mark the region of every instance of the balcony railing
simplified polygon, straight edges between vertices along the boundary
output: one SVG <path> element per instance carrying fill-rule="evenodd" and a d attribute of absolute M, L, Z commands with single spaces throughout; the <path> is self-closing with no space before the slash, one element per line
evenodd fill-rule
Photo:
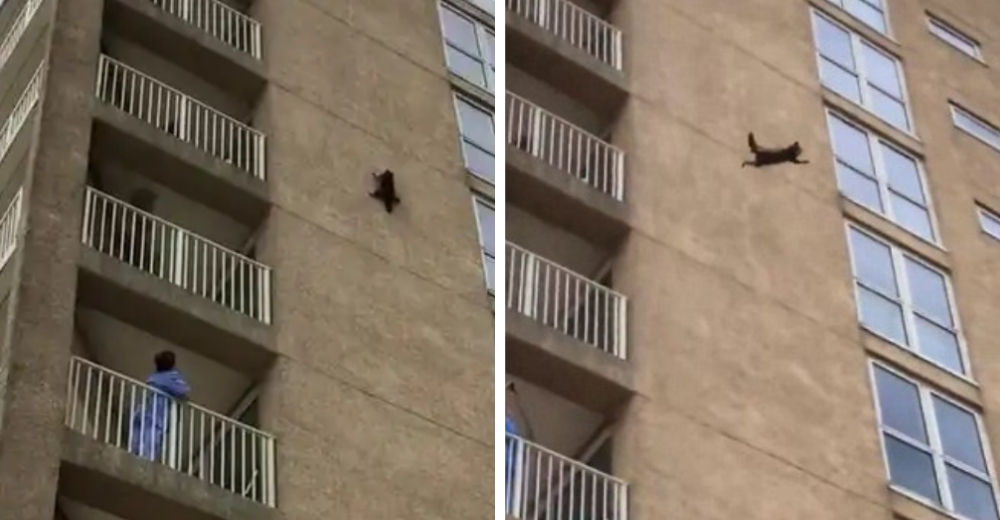
<path fill-rule="evenodd" d="M 0 161 L 5 157 L 18 134 L 28 119 L 41 96 L 46 70 L 46 62 L 42 61 L 6 120 L 0 130 Z"/>
<path fill-rule="evenodd" d="M 541 257 L 508 242 L 506 247 L 507 293 L 507 308 L 621 359 L 626 359 L 627 300 L 625 296 Z"/>
<path fill-rule="evenodd" d="M 81 358 L 73 357 L 70 364 L 66 418 L 67 427 L 95 440 L 130 452 L 142 458 L 163 464 L 174 470 L 199 479 L 269 507 L 275 507 L 275 438 L 267 433 L 192 403 L 177 400 L 146 384 Z"/>
<path fill-rule="evenodd" d="M 265 135 L 246 124 L 240 122 L 137 70 L 107 56 L 100 57 L 97 84 L 97 98 L 181 140 L 191 144 L 204 152 L 229 163 L 261 180 L 265 179 Z"/>
<path fill-rule="evenodd" d="M 624 201 L 624 152 L 618 148 L 515 94 L 507 92 L 507 143 L 516 147 L 619 201 Z"/>
<path fill-rule="evenodd" d="M 261 45 L 261 27 L 259 22 L 248 16 L 217 0 L 149 0 L 155 5 L 172 15 L 196 27 L 241 52 L 248 54 L 254 58 L 260 59 Z"/>
<path fill-rule="evenodd" d="M 19 12 L 17 16 L 0 45 L 0 68 L 3 68 L 7 63 L 31 22 L 43 0 L 27 0 Z"/>
<path fill-rule="evenodd" d="M 269 267 L 124 202 L 88 187 L 85 198 L 82 238 L 84 244 L 161 279 L 168 281 L 190 292 L 269 325 L 271 318 L 270 282 L 272 273 Z"/>
<path fill-rule="evenodd" d="M 0 219 L 0 270 L 6 265 L 16 249 L 18 241 L 21 217 L 22 197 L 22 190 L 19 189 L 5 211 Z"/>
<path fill-rule="evenodd" d="M 514 435 L 507 433 L 505 445 L 505 506 L 507 515 L 523 520 L 628 520 L 627 498 L 628 486 L 624 481 Z"/>
<path fill-rule="evenodd" d="M 618 71 L 622 71 L 622 35 L 620 30 L 606 21 L 567 0 L 507 0 L 507 10 L 537 25 Z"/>

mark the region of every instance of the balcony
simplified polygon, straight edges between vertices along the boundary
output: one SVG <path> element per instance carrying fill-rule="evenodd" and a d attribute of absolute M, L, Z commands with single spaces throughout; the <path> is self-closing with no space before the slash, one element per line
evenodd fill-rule
<path fill-rule="evenodd" d="M 46 24 L 44 17 L 36 17 L 43 2 L 42 0 L 28 0 L 20 7 L 9 26 L 4 29 L 5 35 L 0 43 L 0 84 L 7 85 L 11 81 L 11 77 L 16 74 L 30 53 L 29 46 L 20 46 L 21 41 L 32 41 L 36 39 L 43 33 L 43 29 Z"/>
<path fill-rule="evenodd" d="M 271 271 L 269 267 L 129 204 L 89 187 L 85 196 L 82 236 L 81 272 L 78 292 L 82 305 L 99 311 L 226 365 L 256 375 L 266 370 L 274 358 L 269 327 L 271 320 Z"/>
<path fill-rule="evenodd" d="M 223 519 L 268 518 L 268 511 L 275 506 L 276 488 L 275 470 L 276 440 L 272 435 L 193 403 L 174 399 L 139 381 L 82 358 L 74 356 L 70 362 L 65 423 L 70 432 L 60 475 L 60 493 L 105 512 L 124 518 L 218 518 Z"/>
<path fill-rule="evenodd" d="M 196 75 L 244 99 L 254 100 L 264 88 L 266 77 L 262 62 L 262 28 L 260 22 L 219 0 L 108 0 L 105 12 L 105 25 L 110 32 L 124 37 L 189 70 Z"/>
<path fill-rule="evenodd" d="M 98 159 L 109 158 L 129 164 L 137 171 L 185 196 L 217 209 L 243 222 L 258 222 L 263 219 L 268 207 L 265 179 L 265 134 L 133 68 L 107 56 L 101 56 L 99 63 L 96 96 L 102 103 L 97 106 L 93 153 Z"/>
<path fill-rule="evenodd" d="M 507 367 L 511 373 L 593 410 L 608 411 L 632 395 L 632 373 L 627 361 L 627 298 L 613 290 L 511 243 L 506 244 L 507 327 Z"/>
<path fill-rule="evenodd" d="M 574 520 L 579 519 L 628 520 L 628 485 L 622 480 L 564 456 L 508 432 L 505 445 L 505 509 L 508 517 L 523 520 Z"/>
<path fill-rule="evenodd" d="M 508 60 L 529 73 L 604 114 L 611 115 L 621 106 L 627 94 L 623 72 L 623 48 L 621 31 L 611 24 L 568 0 L 507 0 L 507 38 Z"/>
<path fill-rule="evenodd" d="M 508 201 L 579 235 L 602 245 L 614 247 L 627 232 L 629 227 L 624 201 L 625 181 L 625 155 L 622 150 L 527 100 L 513 93 L 507 93 L 507 149 Z"/>

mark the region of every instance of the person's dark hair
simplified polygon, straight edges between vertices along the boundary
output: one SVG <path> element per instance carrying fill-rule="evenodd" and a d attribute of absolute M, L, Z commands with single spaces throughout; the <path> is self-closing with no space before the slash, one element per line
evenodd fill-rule
<path fill-rule="evenodd" d="M 157 373 L 171 370 L 175 367 L 175 354 L 171 351 L 162 351 L 154 356 L 154 361 Z"/>

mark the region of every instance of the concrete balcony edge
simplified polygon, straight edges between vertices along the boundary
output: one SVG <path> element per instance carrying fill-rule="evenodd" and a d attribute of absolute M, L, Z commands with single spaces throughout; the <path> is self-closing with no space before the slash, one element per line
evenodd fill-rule
<path fill-rule="evenodd" d="M 267 325 L 188 291 L 82 244 L 78 264 L 80 269 L 77 294 L 80 305 L 103 312 L 132 325 L 255 377 L 263 375 L 277 357 L 273 330 Z"/>
<path fill-rule="evenodd" d="M 263 62 L 229 45 L 212 35 L 158 7 L 149 0 L 107 0 L 106 15 L 111 29 L 133 41 L 137 41 L 187 68 L 197 75 L 248 101 L 253 101 L 261 94 L 267 83 L 266 70 Z M 204 59 L 190 59 L 193 54 Z"/>
<path fill-rule="evenodd" d="M 94 440 L 65 427 L 59 481 L 59 493 L 69 498 L 125 519 L 160 520 L 277 520 L 285 517 L 279 511 L 248 500 L 214 485 L 171 469 L 165 465 L 141 459 L 119 448 Z"/>
<path fill-rule="evenodd" d="M 627 360 L 622 360 L 545 326 L 511 309 L 506 309 L 506 367 L 508 372 L 593 410 L 603 413 L 610 413 L 635 393 L 634 370 Z"/>
<path fill-rule="evenodd" d="M 589 238 L 605 246 L 614 247 L 627 234 L 630 227 L 627 206 L 623 203 L 533 156 L 513 145 L 507 144 L 506 149 L 507 194 L 511 203 L 578 235 Z"/>

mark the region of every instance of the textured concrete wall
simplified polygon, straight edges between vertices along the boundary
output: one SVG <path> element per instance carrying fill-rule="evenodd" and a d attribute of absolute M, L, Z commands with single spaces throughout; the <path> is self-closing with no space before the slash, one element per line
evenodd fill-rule
<path fill-rule="evenodd" d="M 631 298 L 630 337 L 638 390 L 617 440 L 616 473 L 631 481 L 634 518 L 680 518 L 699 520 L 792 518 L 890 520 L 895 509 L 917 519 L 945 518 L 888 493 L 866 363 L 869 352 L 901 353 L 858 330 L 844 230 L 845 215 L 864 213 L 841 201 L 837 191 L 812 38 L 809 2 L 794 0 L 629 0 L 620 2 L 612 18 L 624 30 L 626 65 L 632 97 L 617 122 L 615 140 L 629 151 L 629 197 L 634 228 L 617 261 L 616 286 Z M 887 0 L 896 43 L 885 44 L 902 55 L 920 149 L 926 152 L 927 176 L 946 251 L 936 251 L 904 236 L 905 244 L 943 264 L 952 274 L 978 389 L 909 356 L 896 356 L 902 366 L 983 407 L 994 450 L 1000 445 L 1000 425 L 995 416 L 1000 398 L 1000 359 L 997 355 L 1000 244 L 981 234 L 975 220 L 974 198 L 995 205 L 1000 201 L 999 153 L 952 128 L 945 101 L 954 97 L 998 123 L 1000 40 L 996 40 L 1000 9 L 991 2 Z M 740 169 L 749 130 L 767 144 L 803 143 L 810 166 Z M 948 47 L 927 32 L 924 8 L 943 13 L 983 43 L 987 68 Z M 880 219 L 858 216 L 891 234 L 893 226 Z"/>
<path fill-rule="evenodd" d="M 262 21 L 270 84 L 256 118 L 269 133 L 268 176 L 274 205 L 261 240 L 261 260 L 274 267 L 275 327 L 281 356 L 263 392 L 261 412 L 263 427 L 278 436 L 278 507 L 297 519 L 487 518 L 492 512 L 493 319 L 484 288 L 472 202 L 459 152 L 457 130 L 434 1 L 357 0 L 257 0 L 253 13 Z M 366 194 L 373 189 L 371 173 L 387 168 L 393 169 L 402 203 L 391 215 Z"/>

